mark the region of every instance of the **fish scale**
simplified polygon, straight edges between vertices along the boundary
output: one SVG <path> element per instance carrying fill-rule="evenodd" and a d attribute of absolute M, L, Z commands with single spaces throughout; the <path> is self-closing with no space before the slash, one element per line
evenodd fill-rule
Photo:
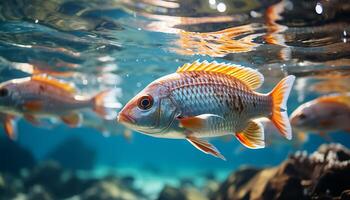
<path fill-rule="evenodd" d="M 207 130 L 203 130 L 201 134 L 213 133 L 210 136 L 227 134 L 227 132 L 232 132 L 239 131 L 246 126 L 244 123 L 247 119 L 261 116 L 265 116 L 271 111 L 271 98 L 268 96 L 249 91 L 249 88 L 240 81 L 230 76 L 218 73 L 206 72 L 188 72 L 180 74 L 180 78 L 167 77 L 171 81 L 161 82 L 169 88 L 174 99 L 178 103 L 183 117 L 199 115 L 209 113 L 216 114 L 226 119 L 224 121 L 220 118 L 211 120 Z"/>

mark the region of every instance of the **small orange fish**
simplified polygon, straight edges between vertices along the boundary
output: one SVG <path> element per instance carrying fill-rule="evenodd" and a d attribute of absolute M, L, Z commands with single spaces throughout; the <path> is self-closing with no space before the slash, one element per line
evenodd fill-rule
<path fill-rule="evenodd" d="M 200 138 L 217 137 L 234 133 L 237 139 L 246 147 L 255 149 L 264 147 L 264 131 L 260 122 L 256 121 L 257 118 L 267 117 L 272 121 L 284 137 L 291 139 L 291 129 L 287 113 L 286 103 L 295 77 L 289 76 L 285 78 L 268 94 L 263 94 L 253 91 L 263 84 L 263 75 L 253 69 L 236 65 L 203 61 L 205 62 L 188 63 L 179 68 L 177 72 L 163 77 L 154 81 L 125 105 L 118 117 L 118 121 L 130 128 L 154 137 L 186 139 L 198 149 L 205 153 L 224 159 L 223 155 L 211 144 Z"/>
<path fill-rule="evenodd" d="M 291 117 L 291 123 L 295 129 L 301 132 L 316 132 L 323 136 L 326 132 L 341 131 L 350 131 L 350 92 L 345 94 L 336 94 L 325 96 L 320 97 L 309 102 L 305 103 L 300 106 L 292 113 Z"/>
<path fill-rule="evenodd" d="M 111 113 L 109 111 L 104 104 L 108 100 L 113 97 L 113 92 L 109 91 L 104 91 L 91 98 L 87 98 L 76 94 L 76 89 L 71 85 L 65 82 L 60 81 L 56 79 L 45 76 L 34 76 L 25 78 L 15 79 L 0 84 L 0 108 L 2 112 L 8 114 L 8 116 L 24 116 L 24 118 L 36 125 L 39 123 L 38 118 L 41 117 L 49 117 L 56 116 L 60 117 L 62 121 L 72 127 L 79 126 L 81 118 L 77 111 L 81 109 L 91 108 L 103 118 L 108 118 Z"/>

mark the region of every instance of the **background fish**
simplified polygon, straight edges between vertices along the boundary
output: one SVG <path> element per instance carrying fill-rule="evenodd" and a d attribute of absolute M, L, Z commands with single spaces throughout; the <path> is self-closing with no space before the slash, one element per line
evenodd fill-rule
<path fill-rule="evenodd" d="M 91 98 L 77 95 L 77 91 L 73 86 L 65 82 L 60 81 L 56 79 L 45 76 L 34 76 L 26 78 L 14 79 L 0 84 L 0 107 L 2 112 L 8 115 L 21 116 L 34 124 L 39 124 L 38 118 L 47 116 L 50 117 L 59 117 L 65 123 L 72 127 L 77 127 L 80 123 L 81 119 L 78 111 L 82 109 L 92 109 L 103 118 L 107 118 L 112 117 L 113 112 L 105 106 L 106 102 L 113 100 L 114 96 L 113 91 L 104 91 Z M 117 103 L 113 106 L 118 107 Z"/>
<path fill-rule="evenodd" d="M 292 113 L 291 118 L 291 123 L 296 130 L 300 132 L 310 132 L 319 133 L 323 135 L 328 132 L 344 130 L 348 132 L 350 131 L 350 92 L 345 94 L 336 94 L 325 96 L 323 96 L 301 105 Z"/>
<path fill-rule="evenodd" d="M 265 147 L 264 138 L 264 131 L 260 122 L 254 119 L 265 117 L 270 118 L 285 138 L 291 139 L 291 128 L 286 110 L 286 104 L 295 76 L 289 76 L 284 79 L 268 94 L 261 94 L 253 91 L 263 84 L 263 75 L 253 69 L 240 66 L 214 62 L 210 63 L 197 61 L 191 64 L 186 64 L 179 68 L 176 73 L 171 74 L 154 81 L 131 100 L 127 104 L 119 114 L 118 121 L 128 127 L 155 137 L 186 139 L 197 148 L 205 153 L 224 159 L 220 152 L 211 144 L 199 138 L 222 136 L 235 133 L 236 138 L 245 146 L 249 148 L 261 148 Z"/>

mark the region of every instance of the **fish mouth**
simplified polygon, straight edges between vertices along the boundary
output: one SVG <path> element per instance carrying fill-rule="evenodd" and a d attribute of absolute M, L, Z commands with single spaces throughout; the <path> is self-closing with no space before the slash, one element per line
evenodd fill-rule
<path fill-rule="evenodd" d="M 123 113 L 119 113 L 118 118 L 117 116 L 117 120 L 119 123 L 126 124 L 134 124 L 136 122 L 133 118 L 128 115 Z"/>

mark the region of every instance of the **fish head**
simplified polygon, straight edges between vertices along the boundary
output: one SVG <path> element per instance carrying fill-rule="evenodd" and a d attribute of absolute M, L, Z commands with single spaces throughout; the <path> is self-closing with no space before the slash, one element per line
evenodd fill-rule
<path fill-rule="evenodd" d="M 18 88 L 17 88 L 15 83 L 9 82 L 5 82 L 1 84 L 0 85 L 0 109 L 4 111 L 8 111 L 12 109 L 14 109 L 14 104 L 15 106 L 17 101 L 18 103 L 18 99 L 19 93 Z"/>
<path fill-rule="evenodd" d="M 337 113 L 341 113 L 344 108 L 337 104 L 328 102 L 311 101 L 302 105 L 293 112 L 290 118 L 291 124 L 296 129 L 304 131 L 324 131 L 328 129 L 332 129 L 334 124 L 336 124 L 335 117 Z"/>
<path fill-rule="evenodd" d="M 176 116 L 177 107 L 176 106 L 171 99 L 169 91 L 166 87 L 159 83 L 155 82 L 156 83 L 152 83 L 143 90 L 128 102 L 120 112 L 118 116 L 118 122 L 124 125 L 129 128 L 146 134 L 154 136 L 158 136 L 162 134 L 170 127 L 174 120 Z"/>
<path fill-rule="evenodd" d="M 309 102 L 304 104 L 303 104 L 300 106 L 291 114 L 290 119 L 291 124 L 293 127 L 294 128 L 301 131 L 309 131 L 314 128 L 313 126 L 315 123 L 317 119 L 316 113 L 314 113 L 315 109 L 315 105 L 313 102 Z"/>

